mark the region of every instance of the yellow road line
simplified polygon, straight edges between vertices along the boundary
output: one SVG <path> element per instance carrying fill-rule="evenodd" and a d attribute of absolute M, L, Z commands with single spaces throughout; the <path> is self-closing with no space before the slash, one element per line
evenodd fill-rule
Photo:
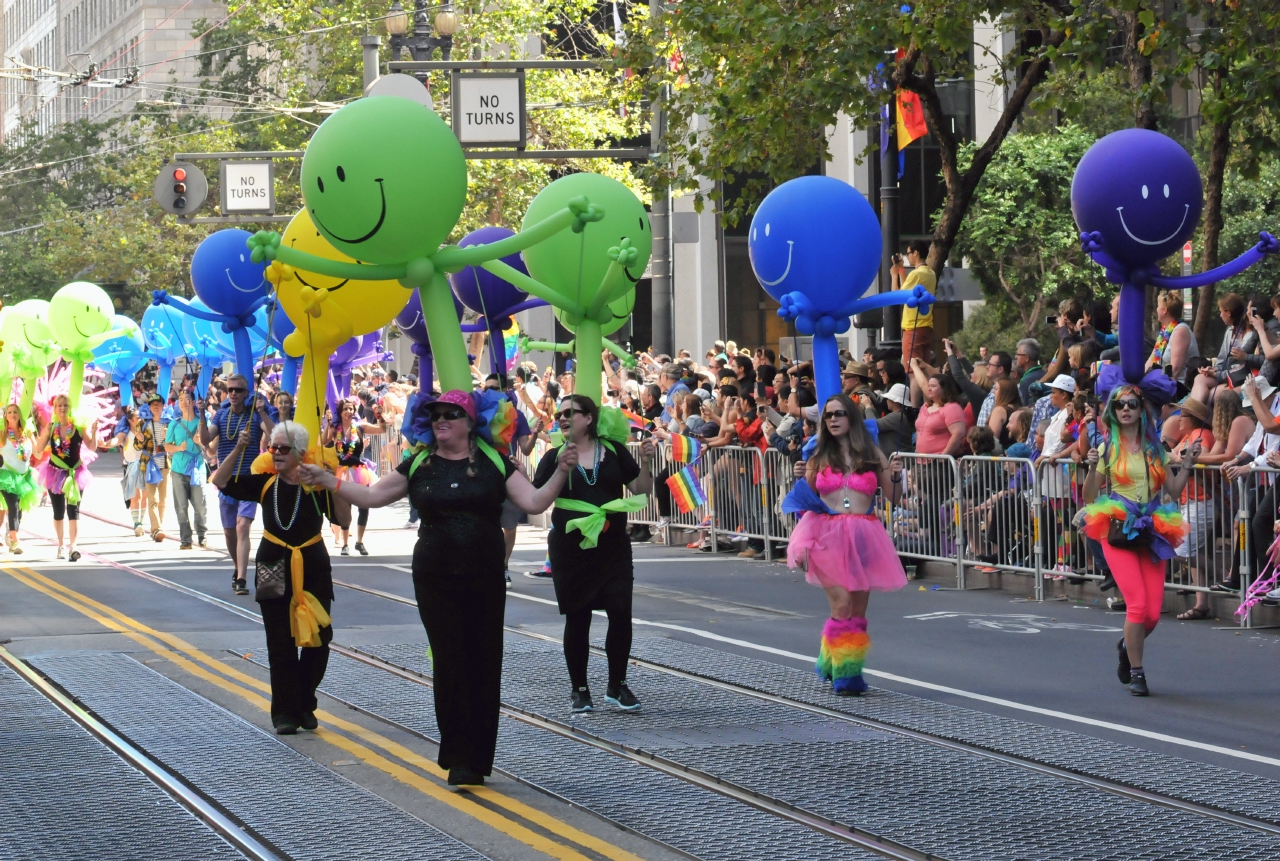
<path fill-rule="evenodd" d="M 0 568 L 14 578 L 85 615 L 106 628 L 121 633 L 151 651 L 169 659 L 189 673 L 242 698 L 269 714 L 269 700 L 244 688 L 242 684 L 269 694 L 269 685 L 220 662 L 180 638 L 152 628 L 31 569 Z M 326 741 L 352 753 L 371 766 L 437 800 L 447 804 L 549 856 L 567 861 L 588 861 L 587 857 L 430 781 L 345 736 L 321 728 L 316 734 Z M 641 861 L 641 858 L 488 786 L 467 787 L 467 792 L 503 808 L 559 836 L 616 861 Z M 321 710 L 316 716 L 328 725 L 343 730 L 440 779 L 447 780 L 447 773 L 437 764 L 385 736 Z"/>

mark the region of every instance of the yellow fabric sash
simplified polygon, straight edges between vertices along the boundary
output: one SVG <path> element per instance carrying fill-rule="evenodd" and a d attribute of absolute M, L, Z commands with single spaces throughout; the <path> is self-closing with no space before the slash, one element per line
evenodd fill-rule
<path fill-rule="evenodd" d="M 556 507 L 560 509 L 585 513 L 586 516 L 573 519 L 566 524 L 566 532 L 580 531 L 582 535 L 581 549 L 591 549 L 597 547 L 598 539 L 605 525 L 608 513 L 626 513 L 638 511 L 644 508 L 648 502 L 647 495 L 642 494 L 634 496 L 612 500 L 599 507 L 584 501 L 565 498 L 556 499 Z"/>
<path fill-rule="evenodd" d="M 319 635 L 320 628 L 331 624 L 331 618 L 316 597 L 303 589 L 303 576 L 304 564 L 301 549 L 321 541 L 322 535 L 318 534 L 302 544 L 296 546 L 290 545 L 271 533 L 264 531 L 263 538 L 291 551 L 291 579 L 293 592 L 290 613 L 290 622 L 291 632 L 299 648 L 322 646 Z"/>

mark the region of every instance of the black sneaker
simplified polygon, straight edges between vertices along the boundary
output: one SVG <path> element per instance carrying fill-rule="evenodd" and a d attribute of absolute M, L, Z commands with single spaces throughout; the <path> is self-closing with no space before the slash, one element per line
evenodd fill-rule
<path fill-rule="evenodd" d="M 1149 690 L 1145 678 L 1145 673 L 1139 670 L 1132 673 L 1131 681 L 1129 687 L 1131 695 L 1143 697 L 1149 696 Z"/>
<path fill-rule="evenodd" d="M 484 781 L 484 776 L 466 766 L 455 766 L 449 770 L 448 781 L 448 785 L 483 785 Z"/>
<path fill-rule="evenodd" d="M 233 582 L 233 590 L 236 595 L 250 595 L 245 579 L 235 579 Z"/>
<path fill-rule="evenodd" d="M 318 728 L 318 721 L 315 715 L 314 711 L 306 711 L 301 714 L 299 721 L 299 725 L 303 730 L 313 731 Z"/>
<path fill-rule="evenodd" d="M 1122 684 L 1129 684 L 1131 680 L 1131 666 L 1123 638 L 1120 638 L 1117 645 L 1119 660 L 1117 672 L 1117 676 Z"/>
<path fill-rule="evenodd" d="M 513 588 L 513 584 L 510 572 L 508 571 L 504 571 L 505 587 L 508 591 Z"/>
<path fill-rule="evenodd" d="M 606 702 L 626 711 L 633 711 L 639 709 L 640 703 L 624 681 L 618 685 L 608 687 L 606 693 Z"/>
<path fill-rule="evenodd" d="M 356 551 L 362 556 L 369 556 L 368 552 L 362 542 L 356 542 L 354 545 Z"/>
<path fill-rule="evenodd" d="M 572 691 L 571 704 L 571 713 L 582 713 L 594 711 L 594 707 L 588 687 L 582 687 Z"/>
<path fill-rule="evenodd" d="M 273 726 L 277 735 L 295 735 L 298 730 L 298 726 L 293 719 L 286 717 L 273 718 Z"/>

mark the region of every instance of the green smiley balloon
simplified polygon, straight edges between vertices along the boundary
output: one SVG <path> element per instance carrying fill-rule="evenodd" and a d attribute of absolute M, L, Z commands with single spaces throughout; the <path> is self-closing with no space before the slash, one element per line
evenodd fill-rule
<path fill-rule="evenodd" d="M 423 315 L 433 347 L 436 371 L 444 389 L 471 389 L 470 368 L 446 273 L 489 262 L 524 250 L 570 227 L 577 231 L 603 217 L 600 207 L 584 198 L 566 200 L 560 208 L 518 234 L 488 245 L 442 246 L 461 216 L 468 188 L 464 155 L 450 128 L 432 110 L 411 99 L 379 95 L 352 102 L 331 115 L 314 134 L 303 159 L 301 183 L 306 209 L 315 225 L 332 246 L 358 262 L 332 260 L 282 245 L 279 233 L 259 232 L 248 241 L 254 263 L 267 261 L 334 278 L 367 281 L 399 280 L 404 286 L 419 289 Z"/>
<path fill-rule="evenodd" d="M 58 289 L 49 302 L 48 325 L 63 358 L 71 362 L 71 376 L 68 393 L 73 413 L 78 410 L 83 387 L 84 364 L 92 359 L 91 349 L 125 331 L 112 329 L 113 304 L 103 288 L 88 282 L 72 282 Z"/>

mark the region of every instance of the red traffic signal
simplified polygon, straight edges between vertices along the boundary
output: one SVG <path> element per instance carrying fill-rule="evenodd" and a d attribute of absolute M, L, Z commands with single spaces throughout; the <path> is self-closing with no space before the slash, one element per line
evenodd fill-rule
<path fill-rule="evenodd" d="M 181 168 L 175 168 L 173 172 L 173 178 L 175 181 L 180 183 L 185 181 L 187 177 L 187 174 L 185 170 Z"/>
<path fill-rule="evenodd" d="M 198 166 L 187 162 L 174 162 L 164 166 L 158 174 L 153 189 L 153 196 L 159 206 L 166 212 L 189 217 L 199 210 L 205 202 L 208 190 L 207 180 Z"/>

